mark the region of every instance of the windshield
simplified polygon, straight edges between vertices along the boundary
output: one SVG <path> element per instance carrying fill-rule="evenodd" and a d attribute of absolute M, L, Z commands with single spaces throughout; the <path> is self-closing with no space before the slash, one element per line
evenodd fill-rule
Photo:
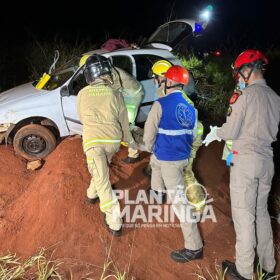
<path fill-rule="evenodd" d="M 48 90 L 53 90 L 62 86 L 66 81 L 70 79 L 80 66 L 79 64 L 80 62 L 81 57 L 75 57 L 62 66 L 57 69 L 51 74 L 51 78 L 50 79 L 46 84 L 43 89 Z"/>

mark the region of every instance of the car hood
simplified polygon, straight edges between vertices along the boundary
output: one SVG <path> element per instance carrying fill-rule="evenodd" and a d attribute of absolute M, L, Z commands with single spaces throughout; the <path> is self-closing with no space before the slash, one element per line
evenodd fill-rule
<path fill-rule="evenodd" d="M 0 106 L 7 105 L 11 103 L 19 102 L 21 100 L 28 98 L 33 95 L 35 96 L 46 91 L 36 89 L 35 87 L 34 87 L 32 82 L 31 82 L 13 88 L 4 92 L 0 93 Z"/>

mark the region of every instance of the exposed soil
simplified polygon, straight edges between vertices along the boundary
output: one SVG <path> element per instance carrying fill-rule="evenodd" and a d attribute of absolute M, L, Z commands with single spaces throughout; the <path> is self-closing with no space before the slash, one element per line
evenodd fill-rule
<path fill-rule="evenodd" d="M 70 279 L 70 270 L 74 279 L 81 279 L 86 276 L 96 279 L 100 277 L 106 255 L 106 248 L 111 247 L 111 257 L 119 271 L 127 270 L 129 264 L 129 275 L 139 279 L 198 279 L 194 274 L 202 268 L 208 280 L 206 269 L 215 274 L 215 263 L 219 264 L 224 259 L 234 260 L 235 250 L 235 235 L 231 218 L 229 192 L 229 174 L 224 162 L 220 160 L 222 149 L 222 143 L 213 143 L 207 148 L 201 148 L 195 163 L 196 173 L 201 183 L 205 185 L 210 195 L 214 200 L 213 204 L 218 223 L 213 223 L 209 220 L 199 225 L 205 243 L 203 260 L 185 264 L 174 263 L 169 256 L 171 250 L 183 248 L 183 237 L 179 228 L 124 228 L 123 237 L 112 239 L 103 224 L 103 216 L 100 211 L 98 203 L 94 205 L 87 204 L 85 197 L 90 178 L 79 138 L 69 138 L 62 141 L 54 152 L 48 157 L 40 170 L 32 172 L 26 170 L 26 162 L 15 156 L 12 146 L 0 145 L 0 166 L 1 170 L 0 183 L 0 255 L 4 255 L 8 252 L 16 253 L 20 256 L 27 257 L 39 251 L 43 247 L 55 250 L 53 258 L 61 258 L 64 263 L 64 279 Z M 123 147 L 113 159 L 110 171 L 111 182 L 116 189 L 129 189 L 131 197 L 135 197 L 140 188 L 144 190 L 149 189 L 150 179 L 143 174 L 142 169 L 149 163 L 149 153 L 142 153 L 140 162 L 133 165 L 126 165 L 120 161 L 127 156 L 127 150 Z M 274 222 L 275 243 L 277 247 L 278 273 L 280 257 L 280 226 Z M 279 173 L 275 178 L 274 190 L 279 190 Z"/>

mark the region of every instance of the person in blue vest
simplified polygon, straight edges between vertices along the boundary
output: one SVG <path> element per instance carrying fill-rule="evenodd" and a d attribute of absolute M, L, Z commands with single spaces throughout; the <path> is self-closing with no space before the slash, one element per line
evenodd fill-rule
<path fill-rule="evenodd" d="M 164 86 L 165 95 L 156 101 L 154 103 L 145 124 L 143 139 L 147 150 L 152 153 L 151 160 L 152 173 L 151 182 L 151 188 L 156 194 L 164 196 L 166 191 L 171 202 L 173 210 L 180 221 L 180 225 L 183 233 L 185 244 L 184 249 L 171 252 L 171 258 L 177 262 L 187 262 L 198 259 L 202 259 L 203 255 L 203 246 L 201 238 L 196 222 L 188 221 L 185 214 L 188 203 L 186 195 L 183 177 L 184 168 L 188 165 L 188 160 L 190 157 L 192 144 L 197 134 L 197 128 L 196 113 L 194 107 L 190 105 L 182 95 L 183 86 L 188 84 L 189 76 L 189 72 L 181 66 L 173 65 L 165 74 L 166 79 Z"/>

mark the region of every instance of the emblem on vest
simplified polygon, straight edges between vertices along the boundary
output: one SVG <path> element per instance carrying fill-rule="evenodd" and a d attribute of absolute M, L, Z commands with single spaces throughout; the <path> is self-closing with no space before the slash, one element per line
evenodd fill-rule
<path fill-rule="evenodd" d="M 182 126 L 187 127 L 189 128 L 190 126 L 193 122 L 193 116 L 192 112 L 188 106 L 182 103 L 179 103 L 176 108 L 176 116 L 177 120 Z"/>

